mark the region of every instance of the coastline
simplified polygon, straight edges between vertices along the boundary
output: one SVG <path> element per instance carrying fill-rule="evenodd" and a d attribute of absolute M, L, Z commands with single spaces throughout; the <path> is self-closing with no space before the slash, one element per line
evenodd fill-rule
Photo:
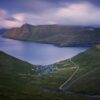
<path fill-rule="evenodd" d="M 65 44 L 58 43 L 54 43 L 45 41 L 31 40 L 25 39 L 21 39 L 17 38 L 9 37 L 3 35 L 2 37 L 5 38 L 15 40 L 27 42 L 38 43 L 44 44 L 48 44 L 53 45 L 57 47 L 63 47 L 61 48 L 66 47 L 92 47 L 100 43 L 77 43 L 77 42 Z"/>

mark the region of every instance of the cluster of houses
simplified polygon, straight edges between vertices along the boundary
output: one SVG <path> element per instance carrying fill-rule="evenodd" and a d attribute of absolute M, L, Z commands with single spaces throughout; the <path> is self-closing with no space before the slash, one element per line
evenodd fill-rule
<path fill-rule="evenodd" d="M 55 71 L 57 71 L 57 66 L 53 65 L 39 65 L 38 67 L 37 65 L 36 71 L 37 69 L 38 73 L 45 74 L 51 73 Z"/>

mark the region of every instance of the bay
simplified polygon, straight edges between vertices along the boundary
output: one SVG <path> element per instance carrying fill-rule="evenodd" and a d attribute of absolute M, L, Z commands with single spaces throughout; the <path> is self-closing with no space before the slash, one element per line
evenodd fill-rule
<path fill-rule="evenodd" d="M 53 64 L 53 63 L 61 61 L 72 57 L 78 54 L 79 53 L 84 51 L 88 49 L 87 47 L 59 47 L 49 44 L 33 43 L 34 42 L 21 41 L 15 40 L 4 38 L 0 36 L 0 50 L 5 52 L 17 58 L 28 62 L 32 64 L 39 65 L 44 65 Z"/>

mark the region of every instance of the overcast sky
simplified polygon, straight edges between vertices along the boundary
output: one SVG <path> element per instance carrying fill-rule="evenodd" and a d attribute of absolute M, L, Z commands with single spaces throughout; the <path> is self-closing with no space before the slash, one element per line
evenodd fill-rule
<path fill-rule="evenodd" d="M 57 24 L 74 25 L 100 25 L 100 0 L 0 0 L 0 28 L 4 27 L 5 28 L 20 27 L 22 24 L 27 23 L 35 25 L 52 24 Z"/>

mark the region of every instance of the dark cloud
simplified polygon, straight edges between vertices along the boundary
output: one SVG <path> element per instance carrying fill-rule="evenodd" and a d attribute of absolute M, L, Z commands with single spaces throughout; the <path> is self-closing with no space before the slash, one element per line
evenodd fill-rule
<path fill-rule="evenodd" d="M 82 25 L 100 25 L 100 18 L 97 16 L 100 16 L 100 0 L 0 0 L 0 22 L 1 20 L 0 26 L 1 24 L 0 28 L 3 24 L 4 27 L 10 27 L 17 26 L 21 25 L 26 22 L 28 23 L 35 24 L 51 24 L 49 23 L 58 24 Z"/>
<path fill-rule="evenodd" d="M 64 6 L 65 3 L 73 4 L 74 3 L 83 2 L 87 2 L 91 3 L 96 6 L 100 7 L 100 0 L 0 0 L 0 6 L 2 9 L 6 9 L 9 13 L 13 13 L 24 12 L 30 12 L 39 13 L 46 10 L 53 8 L 58 8 Z"/>
<path fill-rule="evenodd" d="M 58 3 L 62 3 L 60 2 L 66 3 L 64 2 L 71 3 L 84 2 L 88 2 L 98 5 L 100 5 L 100 0 L 43 0 L 46 1 L 50 2 L 55 3 L 53 2 Z"/>

